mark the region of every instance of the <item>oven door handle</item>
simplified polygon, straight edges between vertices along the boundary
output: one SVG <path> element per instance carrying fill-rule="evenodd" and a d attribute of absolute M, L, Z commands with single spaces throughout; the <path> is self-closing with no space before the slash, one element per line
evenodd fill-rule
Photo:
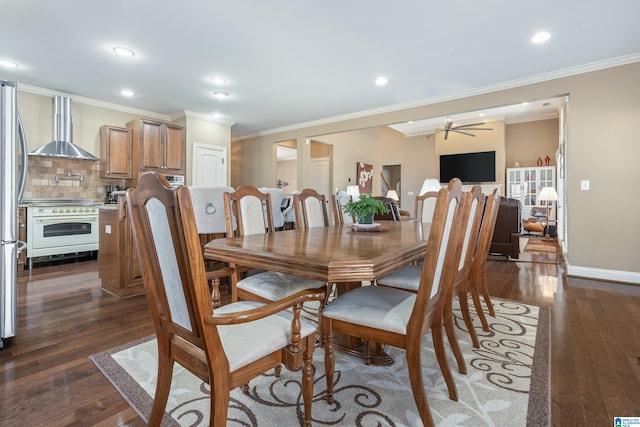
<path fill-rule="evenodd" d="M 33 221 L 37 223 L 45 224 L 66 223 L 89 223 L 98 221 L 98 217 L 92 216 L 94 217 L 76 217 L 72 216 L 68 217 L 64 217 L 46 218 L 34 218 Z"/>

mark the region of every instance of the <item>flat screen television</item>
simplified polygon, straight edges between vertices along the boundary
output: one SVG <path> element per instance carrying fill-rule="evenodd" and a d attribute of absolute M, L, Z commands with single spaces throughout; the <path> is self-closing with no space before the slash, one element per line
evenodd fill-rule
<path fill-rule="evenodd" d="M 440 183 L 447 183 L 453 178 L 457 177 L 464 183 L 472 183 L 495 182 L 495 151 L 480 152 L 444 155 L 440 155 Z"/>

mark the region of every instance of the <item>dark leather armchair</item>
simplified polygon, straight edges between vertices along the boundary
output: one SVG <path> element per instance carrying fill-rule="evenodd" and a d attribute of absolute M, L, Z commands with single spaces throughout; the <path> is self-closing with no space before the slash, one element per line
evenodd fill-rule
<path fill-rule="evenodd" d="M 494 232 L 490 248 L 488 253 L 501 254 L 518 260 L 520 250 L 519 245 L 519 241 L 521 230 L 521 204 L 519 200 L 511 198 L 501 197 Z"/>

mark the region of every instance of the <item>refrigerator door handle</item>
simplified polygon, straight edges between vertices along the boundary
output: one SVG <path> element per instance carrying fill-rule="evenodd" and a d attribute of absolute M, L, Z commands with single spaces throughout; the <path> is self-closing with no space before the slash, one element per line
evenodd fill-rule
<path fill-rule="evenodd" d="M 24 131 L 24 127 L 21 118 L 20 114 L 18 112 L 18 136 L 21 141 L 22 161 L 22 170 L 21 177 L 19 182 L 18 197 L 18 203 L 22 202 L 22 199 L 26 183 L 27 173 L 28 154 L 27 149 L 27 143 Z"/>
<path fill-rule="evenodd" d="M 17 253 L 19 254 L 24 250 L 25 250 L 27 246 L 27 242 L 21 241 L 19 240 L 15 243 L 17 243 Z"/>

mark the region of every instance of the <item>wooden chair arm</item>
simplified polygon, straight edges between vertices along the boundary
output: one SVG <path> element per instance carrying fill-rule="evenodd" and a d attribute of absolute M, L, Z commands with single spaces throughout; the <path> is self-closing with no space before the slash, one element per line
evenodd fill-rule
<path fill-rule="evenodd" d="M 292 295 L 288 297 L 265 305 L 260 307 L 248 310 L 230 313 L 219 314 L 213 313 L 205 317 L 204 322 L 209 325 L 230 325 L 251 322 L 266 317 L 307 301 L 313 301 L 322 300 L 325 296 L 325 292 L 314 292 L 309 290 L 305 290 Z"/>

